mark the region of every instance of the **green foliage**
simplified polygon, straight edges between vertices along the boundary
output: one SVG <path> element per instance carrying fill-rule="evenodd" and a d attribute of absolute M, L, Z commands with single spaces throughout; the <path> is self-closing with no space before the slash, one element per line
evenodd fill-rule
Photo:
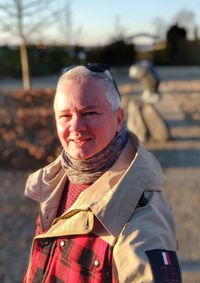
<path fill-rule="evenodd" d="M 132 64 L 135 59 L 135 50 L 133 44 L 127 44 L 123 41 L 122 40 L 111 43 L 111 44 L 106 46 L 104 50 L 104 55 L 106 63 L 107 63 L 111 66 L 121 66 L 128 65 Z"/>
<path fill-rule="evenodd" d="M 60 72 L 63 67 L 70 64 L 75 60 L 70 54 L 70 50 L 65 47 L 60 47 L 32 46 L 28 46 L 28 54 L 30 65 L 30 70 L 31 76 L 39 76 L 55 74 Z M 13 77 L 21 77 L 20 57 L 19 48 L 17 47 L 13 48 L 9 47 L 0 47 L 0 60 L 1 64 L 0 73 L 0 77 L 10 76 Z"/>
<path fill-rule="evenodd" d="M 90 50 L 88 53 L 87 57 L 88 61 L 102 62 L 111 66 L 126 66 L 130 65 L 134 62 L 135 58 L 135 49 L 133 44 L 126 44 L 123 40 L 119 40 L 111 43 L 108 45 Z"/>
<path fill-rule="evenodd" d="M 153 61 L 155 65 L 168 65 L 167 51 L 166 48 L 164 49 L 154 50 L 152 56 L 153 60 L 151 61 Z"/>
<path fill-rule="evenodd" d="M 200 41 L 193 41 L 183 40 L 178 44 L 177 48 L 178 48 L 176 52 L 172 52 L 171 46 L 168 44 L 166 48 L 162 50 L 155 50 L 154 53 L 154 63 L 158 65 L 179 65 L 179 66 L 183 65 L 187 66 L 188 65 L 199 65 L 200 63 Z"/>
<path fill-rule="evenodd" d="M 52 74 L 59 73 L 62 68 L 67 65 L 71 63 L 71 60 L 69 55 L 69 51 L 64 47 L 41 47 L 37 48 L 35 47 L 31 47 L 29 51 L 30 64 L 31 68 L 31 75 L 34 76 L 48 75 Z"/>
<path fill-rule="evenodd" d="M 158 65 L 196 65 L 200 64 L 200 42 L 199 40 L 195 40 L 193 41 L 187 40 L 187 32 L 184 28 L 180 27 L 175 24 L 175 25 L 171 26 L 167 32 L 167 37 L 166 48 L 164 49 L 158 50 L 154 50 L 154 63 Z"/>
<path fill-rule="evenodd" d="M 184 65 L 199 64 L 200 60 L 199 52 L 200 52 L 198 41 L 191 41 L 187 40 L 187 32 L 184 28 L 180 27 L 175 24 L 175 25 L 171 26 L 168 31 L 167 34 L 167 44 L 165 56 L 166 54 L 166 60 L 169 65 Z"/>
<path fill-rule="evenodd" d="M 81 64 L 86 62 L 99 62 L 107 64 L 112 67 L 125 66 L 130 66 L 137 60 L 150 59 L 157 65 L 194 65 L 200 64 L 200 41 L 189 41 L 183 37 L 175 40 L 173 36 L 173 40 L 167 43 L 166 48 L 152 51 L 140 52 L 136 52 L 133 44 L 127 44 L 125 41 L 121 40 L 113 42 L 105 46 L 97 47 L 89 49 L 80 46 L 68 47 L 70 48 L 65 47 L 51 46 L 52 47 L 44 46 L 28 46 L 28 52 L 30 64 L 30 70 L 31 76 L 45 76 L 59 73 L 66 66 L 74 64 Z M 8 76 L 13 77 L 21 77 L 20 57 L 19 48 L 17 47 L 9 47 L 5 46 L 0 48 L 0 61 L 1 65 L 0 72 L 0 77 L 4 77 Z"/>
<path fill-rule="evenodd" d="M 0 76 L 5 76 L 3 77 L 9 76 L 12 74 L 13 77 L 19 77 L 20 75 L 20 59 L 19 48 L 10 48 L 6 46 L 0 48 L 0 61 L 1 65 L 0 72 Z"/>
<path fill-rule="evenodd" d="M 69 55 L 69 50 L 65 49 L 67 48 L 59 47 L 51 47 L 49 51 L 47 63 L 52 73 L 55 73 L 60 72 L 61 69 L 66 66 L 72 63 L 71 59 Z"/>

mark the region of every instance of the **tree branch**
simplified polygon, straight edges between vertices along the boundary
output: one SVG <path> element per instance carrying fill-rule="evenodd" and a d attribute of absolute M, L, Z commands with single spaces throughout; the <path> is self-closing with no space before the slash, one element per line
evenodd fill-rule
<path fill-rule="evenodd" d="M 25 3 L 24 6 L 25 10 L 26 8 L 34 6 L 43 5 L 48 3 L 48 0 L 40 0 L 41 1 L 35 0 L 31 0 L 33 1 L 26 1 L 26 5 Z M 49 0 L 50 1 L 52 0 Z"/>
<path fill-rule="evenodd" d="M 7 15 L 12 16 L 10 17 L 15 17 L 16 15 L 17 14 L 13 11 L 12 10 L 13 7 L 9 7 L 6 5 L 7 6 L 0 4 L 0 11 L 6 14 Z"/>
<path fill-rule="evenodd" d="M 48 26 L 55 23 L 55 22 L 62 13 L 64 12 L 63 9 L 51 12 L 48 12 L 50 13 L 38 21 L 35 25 L 33 25 L 31 29 L 26 32 L 27 37 L 28 36 L 32 33 L 36 31 L 43 25 L 48 25 Z"/>
<path fill-rule="evenodd" d="M 1 18 L 0 21 L 0 27 L 2 27 L 2 29 L 7 31 L 10 32 L 12 31 L 14 27 L 10 26 L 10 24 L 8 23 L 3 22 Z"/>

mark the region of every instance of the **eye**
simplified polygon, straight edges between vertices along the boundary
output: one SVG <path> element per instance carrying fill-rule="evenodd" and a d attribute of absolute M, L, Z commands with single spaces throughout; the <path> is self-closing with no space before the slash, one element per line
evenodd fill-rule
<path fill-rule="evenodd" d="M 62 114 L 58 116 L 58 119 L 62 121 L 63 120 L 69 119 L 71 116 L 70 114 Z"/>
<path fill-rule="evenodd" d="M 88 111 L 90 112 L 85 112 L 84 111 L 83 116 L 87 116 L 98 115 L 98 113 L 93 111 Z"/>

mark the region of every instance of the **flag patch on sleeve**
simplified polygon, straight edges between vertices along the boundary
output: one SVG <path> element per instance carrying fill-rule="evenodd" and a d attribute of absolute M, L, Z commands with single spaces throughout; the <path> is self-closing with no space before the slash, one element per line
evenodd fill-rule
<path fill-rule="evenodd" d="M 182 283 L 181 274 L 179 265 L 177 257 L 175 251 L 171 251 L 160 249 L 156 249 L 154 250 L 149 250 L 145 252 L 149 260 L 153 275 L 155 283 Z"/>

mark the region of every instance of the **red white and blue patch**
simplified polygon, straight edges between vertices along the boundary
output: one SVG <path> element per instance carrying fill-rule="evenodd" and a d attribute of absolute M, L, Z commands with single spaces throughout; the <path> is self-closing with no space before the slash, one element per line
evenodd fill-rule
<path fill-rule="evenodd" d="M 170 256 L 168 251 L 164 251 L 163 253 L 162 251 L 162 254 L 164 265 L 171 265 L 171 263 Z"/>
<path fill-rule="evenodd" d="M 154 250 L 150 250 L 145 252 L 149 260 L 151 267 L 154 279 L 154 283 L 182 283 L 181 274 L 179 265 L 177 257 L 175 251 L 171 251 L 160 249 L 156 249 Z"/>

